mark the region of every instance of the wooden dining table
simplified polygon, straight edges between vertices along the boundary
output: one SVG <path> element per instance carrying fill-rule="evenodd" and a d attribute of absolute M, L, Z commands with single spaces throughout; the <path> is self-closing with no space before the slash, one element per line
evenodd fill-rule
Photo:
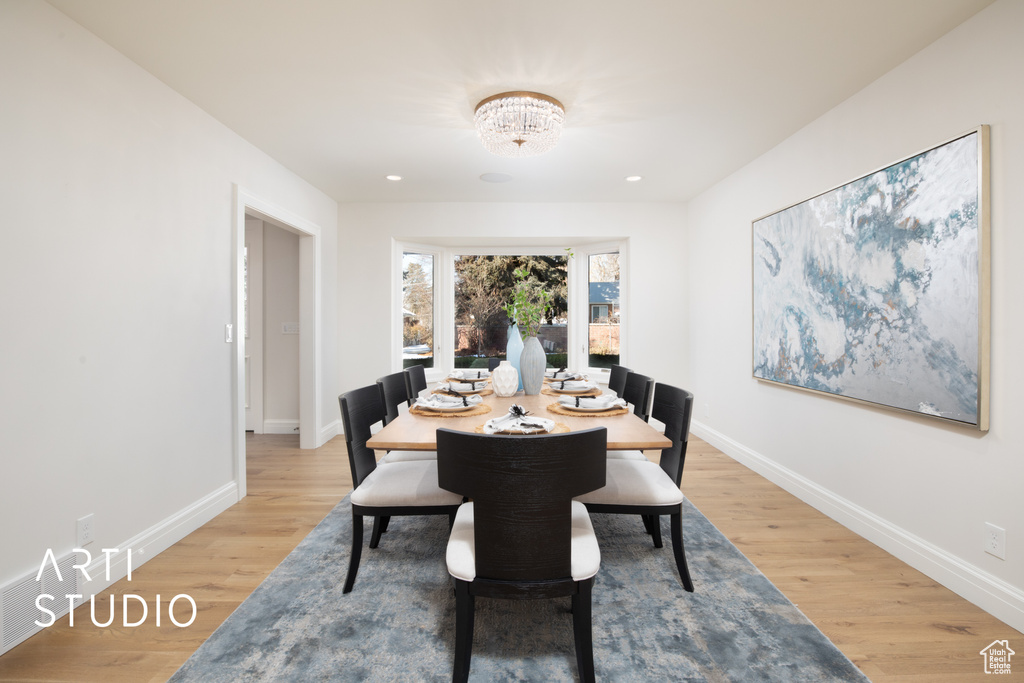
<path fill-rule="evenodd" d="M 607 450 L 634 450 L 663 449 L 671 446 L 671 441 L 653 427 L 632 413 L 615 415 L 591 414 L 570 415 L 556 414 L 547 410 L 548 404 L 557 403 L 559 396 L 546 394 L 528 395 L 519 392 L 510 398 L 500 398 L 493 394 L 481 396 L 483 404 L 491 406 L 491 413 L 463 416 L 450 414 L 434 416 L 404 413 L 373 435 L 367 443 L 370 448 L 381 450 L 436 450 L 436 429 L 443 428 L 473 433 L 488 420 L 505 415 L 512 404 L 518 404 L 534 415 L 546 418 L 567 426 L 570 432 L 600 427 L 607 427 Z"/>

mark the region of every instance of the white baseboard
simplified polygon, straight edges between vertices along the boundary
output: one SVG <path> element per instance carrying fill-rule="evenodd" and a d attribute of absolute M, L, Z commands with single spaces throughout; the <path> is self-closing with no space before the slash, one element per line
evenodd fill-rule
<path fill-rule="evenodd" d="M 68 587 L 81 597 L 73 603 L 77 607 L 121 579 L 126 577 L 129 569 L 127 551 L 131 548 L 131 568 L 133 572 L 144 563 L 203 525 L 239 501 L 237 482 L 230 482 L 155 525 L 118 545 L 116 553 L 111 553 L 108 568 L 107 557 L 102 548 L 89 546 L 84 549 L 90 556 L 84 570 L 89 580 L 72 568 L 66 578 L 72 582 Z M 0 608 L 20 626 L 17 637 L 9 640 L 5 635 L 0 642 L 0 654 L 5 653 L 44 628 L 34 624 L 37 619 L 47 619 L 42 612 L 34 611 L 29 615 L 22 610 L 24 601 L 18 600 L 13 607 L 0 603 Z M 30 577 L 23 577 L 3 587 L 0 593 L 7 594 L 7 586 L 27 582 L 38 591 L 38 582 Z M 87 561 L 83 552 L 66 554 L 76 565 Z M 155 594 L 139 596 L 146 602 L 155 601 Z M 67 603 L 63 601 L 64 610 L 53 610 L 62 616 L 67 613 Z M 164 604 L 176 596 L 163 595 Z M 55 596 L 62 602 L 65 596 Z"/>
<path fill-rule="evenodd" d="M 238 487 L 236 482 L 230 482 L 162 521 L 117 546 L 121 552 L 111 558 L 110 580 L 106 580 L 106 570 L 105 557 L 100 553 L 89 566 L 87 570 L 93 580 L 80 585 L 83 600 L 88 600 L 90 596 L 103 590 L 127 575 L 128 566 L 126 549 L 132 548 L 132 571 L 137 568 L 238 502 Z"/>
<path fill-rule="evenodd" d="M 814 482 L 695 420 L 691 425 L 692 433 L 836 521 L 898 558 L 1019 631 L 1024 631 L 1024 591 L 957 557 L 820 486 Z"/>
<path fill-rule="evenodd" d="M 268 434 L 298 434 L 299 428 L 299 419 L 265 419 L 263 422 L 263 433 Z"/>
<path fill-rule="evenodd" d="M 320 432 L 320 437 L 318 441 L 318 445 L 323 445 L 335 437 L 343 433 L 342 423 L 341 419 L 337 419 L 322 428 Z"/>

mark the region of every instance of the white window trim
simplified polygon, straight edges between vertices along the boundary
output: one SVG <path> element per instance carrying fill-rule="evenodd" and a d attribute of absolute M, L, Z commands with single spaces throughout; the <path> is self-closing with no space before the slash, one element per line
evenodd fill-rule
<path fill-rule="evenodd" d="M 571 368 L 583 367 L 586 373 L 607 379 L 607 369 L 589 367 L 589 294 L 588 265 L 590 255 L 617 251 L 620 255 L 620 363 L 626 365 L 628 318 L 628 239 L 574 246 L 568 243 L 554 246 L 489 246 L 469 244 L 458 246 L 447 246 L 402 240 L 393 238 L 391 336 L 392 371 L 400 371 L 402 367 L 402 261 L 404 252 L 431 254 L 434 258 L 434 367 L 426 370 L 427 380 L 433 382 L 442 380 L 454 368 L 454 270 L 451 265 L 456 255 L 505 255 L 566 256 L 566 248 L 574 255 L 567 263 L 567 286 L 569 294 L 567 339 L 568 363 Z"/>
<path fill-rule="evenodd" d="M 582 320 L 583 324 L 579 326 L 577 347 L 570 350 L 570 361 L 573 367 L 585 367 L 584 372 L 606 383 L 609 372 L 606 368 L 589 367 L 589 335 L 590 313 L 589 290 L 589 256 L 617 251 L 619 255 L 620 278 L 619 282 L 620 338 L 619 363 L 627 366 L 628 334 L 629 256 L 628 252 L 629 240 L 623 239 L 608 242 L 589 244 L 574 249 L 574 260 L 579 262 L 579 275 L 572 283 L 575 296 L 570 298 L 570 320 Z M 577 352 L 573 363 L 573 351 Z"/>

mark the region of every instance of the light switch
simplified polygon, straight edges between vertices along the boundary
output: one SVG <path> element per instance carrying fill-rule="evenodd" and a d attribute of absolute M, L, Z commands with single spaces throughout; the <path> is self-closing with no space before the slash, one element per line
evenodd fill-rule
<path fill-rule="evenodd" d="M 299 323 L 295 322 L 287 322 L 282 324 L 282 334 L 299 334 Z"/>
<path fill-rule="evenodd" d="M 225 327 L 225 343 L 233 343 L 233 324 L 228 323 Z"/>

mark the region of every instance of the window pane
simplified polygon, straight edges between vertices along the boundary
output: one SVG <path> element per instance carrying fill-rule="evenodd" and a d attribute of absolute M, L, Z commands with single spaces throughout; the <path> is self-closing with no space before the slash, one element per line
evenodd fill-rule
<path fill-rule="evenodd" d="M 552 294 L 552 309 L 537 335 L 547 355 L 549 367 L 565 367 L 567 355 L 567 259 L 563 256 L 492 255 L 481 256 L 460 255 L 454 258 L 455 318 L 454 344 L 455 368 L 487 367 L 487 358 L 505 359 L 509 318 L 503 307 L 510 301 L 515 280 L 514 271 L 519 268 L 526 268 L 537 287 L 544 289 Z"/>
<path fill-rule="evenodd" d="M 434 256 L 430 254 L 404 252 L 402 266 L 403 288 L 403 326 L 403 367 L 419 364 L 431 369 L 434 365 L 434 343 L 433 324 L 434 302 Z"/>
<path fill-rule="evenodd" d="M 619 253 L 592 254 L 589 258 L 588 283 L 590 309 L 589 340 L 589 367 L 608 367 L 619 363 L 620 301 Z"/>

